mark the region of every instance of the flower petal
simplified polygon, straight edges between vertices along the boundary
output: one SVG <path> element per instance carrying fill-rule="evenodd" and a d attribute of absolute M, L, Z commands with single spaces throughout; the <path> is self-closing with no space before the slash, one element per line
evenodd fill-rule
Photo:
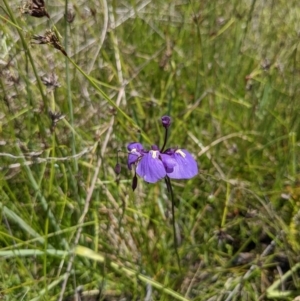
<path fill-rule="evenodd" d="M 131 170 L 132 169 L 132 165 L 133 165 L 137 162 L 140 157 L 140 155 L 138 154 L 128 154 L 127 164 L 128 168 L 129 169 Z"/>
<path fill-rule="evenodd" d="M 151 150 L 147 153 L 144 153 L 143 157 L 141 159 L 138 163 L 136 170 L 136 173 L 141 177 L 147 182 L 152 183 L 154 183 L 158 181 L 166 176 L 166 171 L 164 165 L 160 159 L 159 158 L 159 151 Z"/>
<path fill-rule="evenodd" d="M 141 152 L 143 149 L 143 147 L 141 143 L 135 142 L 131 142 L 133 143 L 129 143 L 127 146 L 128 151 L 130 152 L 134 149 L 137 151 Z"/>
<path fill-rule="evenodd" d="M 167 154 L 160 154 L 161 159 L 165 168 L 167 173 L 172 173 L 174 169 L 174 168 L 177 164 L 177 163 L 172 156 L 171 156 Z"/>
<path fill-rule="evenodd" d="M 132 165 L 136 163 L 143 154 L 143 146 L 139 143 L 135 142 L 131 142 L 133 143 L 128 144 L 127 148 L 129 152 L 128 157 L 127 163 L 128 167 L 131 171 L 132 168 Z"/>
<path fill-rule="evenodd" d="M 165 152 L 165 153 L 170 155 L 176 162 L 177 164 L 174 166 L 173 171 L 167 174 L 169 178 L 176 179 L 189 179 L 197 175 L 198 174 L 198 170 L 197 163 L 193 157 L 187 150 L 183 149 L 170 149 Z"/>

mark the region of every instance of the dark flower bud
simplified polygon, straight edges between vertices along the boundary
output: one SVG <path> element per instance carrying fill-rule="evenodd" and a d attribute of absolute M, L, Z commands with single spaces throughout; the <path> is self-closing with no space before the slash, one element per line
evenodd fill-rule
<path fill-rule="evenodd" d="M 170 126 L 171 122 L 171 117 L 167 116 L 163 116 L 161 119 L 163 127 L 168 128 Z"/>
<path fill-rule="evenodd" d="M 151 148 L 153 150 L 159 150 L 158 146 L 156 145 L 152 145 Z"/>
<path fill-rule="evenodd" d="M 118 162 L 115 166 L 114 170 L 117 175 L 119 175 L 121 172 L 121 166 Z"/>
<path fill-rule="evenodd" d="M 133 191 L 136 189 L 138 181 L 138 179 L 136 175 L 137 174 L 135 174 L 132 180 L 132 187 Z"/>

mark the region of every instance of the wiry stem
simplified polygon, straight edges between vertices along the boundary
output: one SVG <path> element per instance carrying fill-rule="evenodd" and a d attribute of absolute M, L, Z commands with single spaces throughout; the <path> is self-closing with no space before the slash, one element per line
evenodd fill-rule
<path fill-rule="evenodd" d="M 173 228 L 174 246 L 175 252 L 179 269 L 180 273 L 181 272 L 181 268 L 180 259 L 178 251 L 177 236 L 176 232 L 175 219 L 175 209 L 174 202 L 175 204 L 174 195 L 171 182 L 169 177 L 167 176 L 166 175 L 165 180 L 169 194 L 170 192 L 171 197 L 171 201 L 172 207 L 171 205 L 172 211 L 172 224 Z"/>
<path fill-rule="evenodd" d="M 168 128 L 165 128 L 165 133 L 164 142 L 162 147 L 160 151 L 161 152 L 163 152 L 166 145 L 167 140 L 168 136 Z"/>

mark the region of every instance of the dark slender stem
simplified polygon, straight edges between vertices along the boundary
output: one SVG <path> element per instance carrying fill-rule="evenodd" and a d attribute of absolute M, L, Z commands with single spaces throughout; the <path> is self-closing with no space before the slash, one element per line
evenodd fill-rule
<path fill-rule="evenodd" d="M 177 237 L 176 233 L 175 216 L 175 209 L 174 202 L 175 204 L 174 195 L 171 182 L 169 177 L 167 176 L 166 175 L 165 180 L 169 194 L 170 192 L 171 198 L 172 218 L 173 234 L 174 242 L 174 246 L 175 252 L 177 259 L 179 270 L 181 273 L 181 268 L 180 259 L 178 251 Z"/>
<path fill-rule="evenodd" d="M 170 193 L 169 182 L 168 181 L 169 180 L 170 181 L 168 177 L 168 180 L 167 179 L 167 177 L 165 177 L 165 181 L 167 188 L 168 193 Z"/>
<path fill-rule="evenodd" d="M 120 150 L 117 150 L 117 164 L 119 164 L 119 154 Z"/>
<path fill-rule="evenodd" d="M 164 142 L 162 147 L 160 151 L 162 153 L 163 152 L 166 145 L 168 134 L 168 128 L 165 128 L 165 133 Z"/>

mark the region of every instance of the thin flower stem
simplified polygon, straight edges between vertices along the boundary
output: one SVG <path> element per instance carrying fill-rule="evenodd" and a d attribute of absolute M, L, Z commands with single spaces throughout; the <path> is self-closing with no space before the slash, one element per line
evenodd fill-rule
<path fill-rule="evenodd" d="M 67 96 L 69 112 L 70 124 L 73 129 L 74 126 L 74 114 L 72 98 L 71 86 L 70 77 L 70 72 L 69 61 L 67 57 L 65 59 L 66 83 L 67 87 Z M 65 28 L 64 36 L 65 34 L 65 41 L 64 48 L 66 52 L 67 53 L 68 53 L 69 37 L 69 25 L 67 19 L 67 17 L 65 17 L 64 30 Z M 75 135 L 73 131 L 71 133 L 71 139 L 72 155 L 76 155 Z M 75 172 L 78 172 L 78 167 L 77 160 L 73 160 L 73 167 Z M 69 3 L 68 0 L 66 0 L 65 3 L 65 16 L 67 16 L 68 12 Z"/>
<path fill-rule="evenodd" d="M 174 199 L 174 195 L 171 182 L 169 177 L 167 176 L 166 175 L 165 180 L 169 194 L 170 192 L 171 198 L 172 207 L 171 205 L 172 211 L 172 224 L 173 228 L 174 246 L 175 252 L 180 273 L 181 273 L 181 268 L 180 259 L 178 251 L 177 237 L 176 233 L 175 218 L 175 208 L 174 203 L 175 203 Z"/>
<path fill-rule="evenodd" d="M 168 128 L 165 128 L 165 133 L 164 142 L 162 147 L 160 151 L 162 153 L 163 152 L 166 145 L 167 140 L 168 136 Z"/>

